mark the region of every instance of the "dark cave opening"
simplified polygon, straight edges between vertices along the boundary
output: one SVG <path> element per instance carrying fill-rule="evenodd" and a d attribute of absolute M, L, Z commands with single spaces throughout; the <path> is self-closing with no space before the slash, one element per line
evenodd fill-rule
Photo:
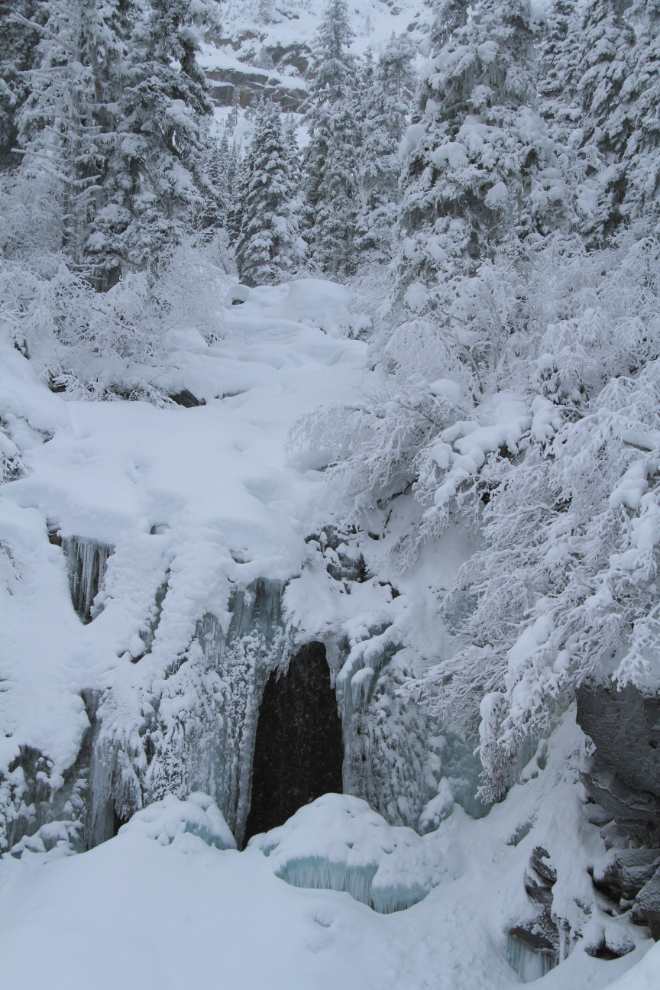
<path fill-rule="evenodd" d="M 329 792 L 342 793 L 342 775 L 343 753 L 342 728 L 323 643 L 305 644 L 291 660 L 287 674 L 278 678 L 276 672 L 272 674 L 265 688 L 258 720 L 252 776 L 252 800 L 245 833 L 245 843 L 252 836 L 282 824 L 302 806 Z"/>

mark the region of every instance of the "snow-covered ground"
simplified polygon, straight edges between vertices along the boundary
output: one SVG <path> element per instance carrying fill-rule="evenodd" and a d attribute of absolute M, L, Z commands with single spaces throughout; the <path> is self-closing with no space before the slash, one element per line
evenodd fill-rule
<path fill-rule="evenodd" d="M 38 749 L 52 761 L 51 784 L 72 764 L 87 722 L 80 691 L 111 687 L 129 725 L 144 687 L 188 644 L 207 603 L 217 609 L 230 587 L 262 577 L 290 581 L 289 608 L 319 636 L 324 614 L 344 621 L 390 602 L 389 590 L 367 583 L 360 594 L 331 602 L 325 577 L 295 584 L 307 552 L 304 537 L 332 515 L 320 463 L 286 450 L 286 436 L 295 418 L 322 403 L 353 400 L 365 378 L 366 346 L 345 334 L 355 317 L 349 292 L 328 282 L 305 280 L 290 285 L 251 291 L 231 286 L 223 300 L 225 337 L 210 346 L 194 330 L 166 334 L 163 386 L 188 389 L 207 404 L 193 408 L 159 409 L 145 403 L 68 401 L 49 392 L 17 350 L 3 344 L 0 384 L 0 414 L 21 452 L 23 476 L 2 486 L 0 540 L 11 552 L 3 555 L 0 651 L 1 765 L 6 772 L 22 745 Z M 215 804 L 201 795 L 184 804 L 173 799 L 139 813 L 117 836 L 89 852 L 71 856 L 65 841 L 49 850 L 36 839 L 19 860 L 6 853 L 0 862 L 0 952 L 3 985 L 14 990 L 194 988 L 210 985 L 236 990 L 353 990 L 504 990 L 520 982 L 507 960 L 506 931 L 529 912 L 523 881 L 533 848 L 544 847 L 558 870 L 557 905 L 584 935 L 564 962 L 542 979 L 547 990 L 645 990 L 658 985 L 659 952 L 639 930 L 596 907 L 580 907 L 593 897 L 587 872 L 604 854 L 598 827 L 588 821 L 579 771 L 584 739 L 569 711 L 541 760 L 535 757 L 505 801 L 480 820 L 472 820 L 457 805 L 437 830 L 421 837 L 405 828 L 393 828 L 358 798 L 331 796 L 301 810 L 290 822 L 238 852 Z M 49 531 L 113 546 L 95 620 L 83 626 L 72 608 L 63 549 L 48 540 Z M 419 602 L 408 628 L 417 627 L 420 645 L 429 632 L 422 588 L 438 578 L 438 561 L 422 562 L 396 602 Z M 154 596 L 169 571 L 169 589 L 150 652 L 140 660 Z M 612 962 L 590 957 L 583 947 L 599 945 L 607 929 L 608 944 L 623 943 L 629 953 Z M 450 540 L 444 551 L 444 567 L 454 570 L 460 553 Z M 383 910 L 413 904 L 392 914 L 377 913 L 360 898 Z"/>
<path fill-rule="evenodd" d="M 557 857 L 571 860 L 577 876 L 585 867 L 584 856 L 595 851 L 598 830 L 582 821 L 576 841 L 573 818 L 581 813 L 573 760 L 580 734 L 569 715 L 550 746 L 546 769 L 520 786 L 484 820 L 472 821 L 458 809 L 433 833 L 409 845 L 408 878 L 416 867 L 434 886 L 422 901 L 394 914 L 379 914 L 341 890 L 301 889 L 280 879 L 287 857 L 298 855 L 334 867 L 349 855 L 364 866 L 379 861 L 387 873 L 389 855 L 404 840 L 362 802 L 338 796 L 322 799 L 265 837 L 256 837 L 242 854 L 229 847 L 215 808 L 196 796 L 186 804 L 172 800 L 138 814 L 115 838 L 87 853 L 72 857 L 28 852 L 19 861 L 6 856 L 0 865 L 0 948 L 4 986 L 19 990 L 82 990 L 92 985 L 99 990 L 115 990 L 118 984 L 131 990 L 187 990 L 208 985 L 237 990 L 337 990 L 509 990 L 520 983 L 506 959 L 503 922 L 520 908 L 523 869 L 533 845 L 543 840 Z M 580 947 L 538 984 L 549 990 L 649 990 L 656 987 L 660 948 L 640 936 L 637 947 L 618 961 L 591 958 Z M 523 818 L 538 815 L 540 825 L 514 846 L 510 841 Z M 603 915 L 592 923 L 617 923 Z M 418 852 L 424 846 L 424 870 Z"/>

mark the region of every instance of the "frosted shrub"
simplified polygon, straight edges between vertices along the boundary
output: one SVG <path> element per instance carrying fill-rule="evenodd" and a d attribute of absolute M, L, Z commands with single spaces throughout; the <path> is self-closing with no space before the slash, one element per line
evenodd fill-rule
<path fill-rule="evenodd" d="M 491 454 L 481 470 L 491 489 L 483 514 L 484 548 L 463 565 L 446 607 L 463 595 L 473 595 L 476 606 L 463 625 L 466 647 L 432 672 L 435 710 L 460 712 L 465 725 L 474 728 L 481 717 L 482 757 L 494 794 L 505 784 L 505 765 L 525 737 L 544 733 L 556 706 L 567 703 L 580 681 L 591 671 L 609 671 L 621 685 L 631 681 L 643 691 L 655 691 L 660 683 L 660 659 L 657 654 L 657 551 L 659 420 L 658 244 L 649 241 L 608 256 L 613 268 L 603 273 L 603 258 L 586 262 L 587 283 L 575 293 L 571 316 L 549 326 L 539 343 L 540 357 L 529 361 L 538 374 L 530 397 L 531 427 L 519 443 L 522 456 L 512 461 Z"/>
<path fill-rule="evenodd" d="M 60 257 L 55 272 L 48 277 L 19 261 L 0 261 L 0 318 L 18 346 L 33 358 L 59 390 L 65 390 L 83 398 L 101 398 L 135 391 L 134 381 L 128 376 L 128 364 L 134 362 L 145 366 L 139 396 L 157 398 L 157 387 L 149 382 L 156 378 L 161 335 L 169 329 L 195 327 L 210 341 L 222 335 L 222 316 L 219 301 L 225 289 L 226 278 L 218 263 L 219 247 L 213 244 L 205 247 L 188 242 L 176 249 L 156 277 L 147 273 L 130 273 L 106 293 L 98 293 Z"/>

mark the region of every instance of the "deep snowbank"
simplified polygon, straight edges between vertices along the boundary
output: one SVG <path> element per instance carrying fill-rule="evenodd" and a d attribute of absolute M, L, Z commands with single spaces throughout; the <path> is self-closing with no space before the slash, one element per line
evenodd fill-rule
<path fill-rule="evenodd" d="M 289 855 L 317 851 L 321 856 L 346 837 L 347 810 L 361 810 L 340 797 L 325 801 L 326 832 L 301 828 L 296 840 L 296 819 L 251 843 L 243 854 L 205 844 L 198 820 L 212 808 L 202 796 L 194 796 L 191 807 L 173 801 L 140 813 L 118 836 L 86 854 L 62 858 L 60 852 L 24 854 L 19 861 L 6 856 L 0 865 L 0 947 L 5 985 L 21 990 L 42 987 L 82 990 L 92 981 L 98 990 L 168 988 L 189 989 L 210 983 L 233 990 L 265 988 L 406 990 L 508 990 L 520 983 L 506 961 L 503 922 L 520 907 L 522 875 L 532 846 L 546 841 L 562 878 L 561 856 L 576 875 L 595 851 L 598 831 L 583 818 L 577 836 L 572 816 L 580 814 L 580 789 L 569 766 L 579 736 L 570 717 L 550 743 L 547 768 L 517 787 L 485 820 L 471 821 L 458 809 L 433 833 L 418 841 L 437 865 L 437 884 L 421 903 L 393 915 L 377 914 L 344 892 L 294 887 L 276 876 L 277 845 Z M 618 961 L 591 958 L 577 945 L 568 959 L 539 983 L 550 990 L 600 990 L 623 976 L 616 990 L 645 990 L 657 986 L 657 948 L 642 959 L 651 942 L 640 940 L 637 948 Z M 388 856 L 378 816 L 366 813 L 353 822 L 353 839 Z M 516 846 L 510 840 L 531 815 L 538 822 Z"/>

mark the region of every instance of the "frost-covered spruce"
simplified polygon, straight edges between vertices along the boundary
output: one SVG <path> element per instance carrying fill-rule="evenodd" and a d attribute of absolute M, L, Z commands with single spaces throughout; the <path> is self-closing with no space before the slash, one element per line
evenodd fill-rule
<path fill-rule="evenodd" d="M 544 122 L 535 109 L 534 42 L 530 6 L 522 0 L 513 4 L 483 0 L 462 25 L 460 4 L 441 9 L 436 38 L 445 39 L 427 64 L 420 96 L 420 118 L 407 135 L 400 214 L 403 241 L 398 263 L 399 277 L 397 289 L 408 309 L 419 313 L 437 309 L 447 311 L 454 298 L 453 278 L 477 273 L 480 263 L 504 253 L 514 259 L 520 254 L 521 245 L 553 230 L 563 219 L 565 192 L 564 181 L 556 151 Z"/>
<path fill-rule="evenodd" d="M 211 112 L 202 73 L 195 61 L 199 27 L 214 14 L 210 6 L 172 0 L 153 0 L 146 6 L 96 0 L 67 0 L 50 6 L 30 79 L 31 92 L 18 115 L 19 142 L 25 151 L 24 167 L 30 175 L 48 172 L 61 189 L 65 249 L 75 263 L 92 268 L 99 289 L 116 280 L 122 270 L 142 269 L 178 241 L 214 194 L 202 167 L 208 139 L 203 121 Z"/>
<path fill-rule="evenodd" d="M 356 224 L 356 235 L 361 264 L 365 263 L 364 252 L 370 252 L 372 262 L 390 260 L 393 249 L 393 234 L 396 222 L 400 165 L 398 150 L 408 116 L 408 108 L 403 98 L 404 90 L 412 87 L 411 62 L 415 53 L 413 44 L 408 37 L 393 37 L 374 68 L 370 67 L 365 74 L 366 78 L 360 109 L 362 136 L 359 160 L 360 208 Z"/>
<path fill-rule="evenodd" d="M 316 43 L 314 70 L 315 74 L 308 112 L 310 139 L 305 155 L 303 175 L 303 186 L 305 198 L 303 231 L 313 263 L 328 274 L 345 275 L 354 271 L 356 263 L 354 236 L 359 202 L 359 148 L 361 137 L 358 121 L 359 109 L 354 58 L 348 50 L 352 35 L 345 0 L 331 0 L 326 10 Z"/>
<path fill-rule="evenodd" d="M 27 73 L 33 66 L 40 38 L 38 28 L 27 28 L 25 21 L 34 21 L 39 24 L 44 20 L 44 13 L 37 0 L 0 0 L 0 22 L 4 25 L 0 40 L 0 122 L 0 160 L 4 166 L 10 164 L 16 140 L 16 115 L 30 91 Z"/>
<path fill-rule="evenodd" d="M 122 39 L 114 21 L 112 4 L 101 7 L 93 0 L 64 0 L 46 7 L 47 17 L 31 21 L 15 13 L 15 22 L 27 39 L 37 33 L 39 41 L 28 77 L 29 94 L 17 117 L 18 142 L 23 151 L 23 172 L 26 180 L 39 182 L 48 177 L 56 200 L 61 201 L 62 243 L 73 262 L 82 263 L 100 190 L 100 181 L 106 166 L 112 106 L 121 86 L 122 64 L 126 54 Z"/>
<path fill-rule="evenodd" d="M 284 133 L 279 108 L 269 101 L 262 101 L 258 107 L 252 146 L 245 161 L 241 181 L 242 200 L 236 204 L 240 212 L 236 257 L 240 278 L 246 283 L 255 285 L 281 281 L 294 271 L 302 253 L 295 212 L 296 187 L 291 165 L 292 158 L 290 144 Z"/>

